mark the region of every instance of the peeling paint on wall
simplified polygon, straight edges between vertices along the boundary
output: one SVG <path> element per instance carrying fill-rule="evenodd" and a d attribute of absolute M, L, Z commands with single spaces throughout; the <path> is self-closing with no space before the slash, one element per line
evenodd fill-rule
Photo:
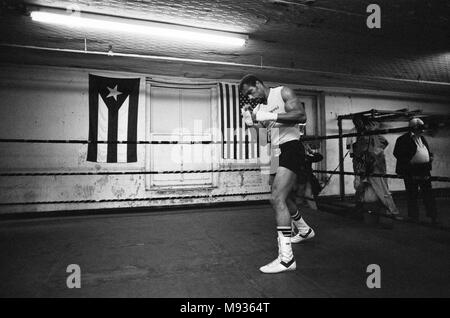
<path fill-rule="evenodd" d="M 36 193 L 33 191 L 26 191 L 25 193 L 24 191 L 23 197 L 25 202 L 29 202 L 36 201 L 38 197 Z"/>
<path fill-rule="evenodd" d="M 101 188 L 105 187 L 109 182 L 109 176 L 103 176 L 99 178 L 95 183 L 97 185 Z"/>
<path fill-rule="evenodd" d="M 112 186 L 111 191 L 113 193 L 114 197 L 120 199 L 120 198 L 124 198 L 125 196 L 125 190 L 121 187 Z"/>
<path fill-rule="evenodd" d="M 74 194 L 79 197 L 81 197 L 85 199 L 90 199 L 92 198 L 94 194 L 96 189 L 95 186 L 91 185 L 84 185 L 76 184 L 74 187 Z"/>

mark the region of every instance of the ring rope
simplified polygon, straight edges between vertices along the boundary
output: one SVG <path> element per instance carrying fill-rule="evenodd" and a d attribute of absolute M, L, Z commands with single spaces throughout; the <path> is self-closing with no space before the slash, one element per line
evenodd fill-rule
<path fill-rule="evenodd" d="M 123 140 L 119 141 L 91 140 L 57 140 L 35 139 L 2 139 L 0 139 L 0 143 L 58 143 L 81 144 L 148 144 L 146 145 L 155 144 L 159 145 L 176 144 L 219 144 L 230 143 L 234 145 L 235 141 L 159 141 L 152 140 L 150 141 L 127 141 Z M 357 133 L 349 133 L 340 135 L 316 136 L 304 136 L 300 139 L 303 141 L 310 141 L 319 140 L 336 139 L 349 137 L 364 136 L 378 135 L 410 131 L 410 127 L 403 127 L 399 128 L 393 128 L 368 131 Z M 256 143 L 256 141 L 240 141 L 241 144 L 249 144 Z"/>
<path fill-rule="evenodd" d="M 400 128 L 392 128 L 375 130 L 360 132 L 341 134 L 343 135 L 335 134 L 337 135 L 317 136 L 305 136 L 301 138 L 301 140 L 306 141 L 323 140 L 332 139 L 336 139 L 350 137 L 366 136 L 379 135 L 394 133 L 405 132 L 411 131 L 411 127 L 402 127 Z"/>
<path fill-rule="evenodd" d="M 189 170 L 167 171 L 136 171 L 114 172 L 38 172 L 24 173 L 15 172 L 9 173 L 0 173 L 0 177 L 6 177 L 29 176 L 64 176 L 87 175 L 138 175 L 142 174 L 146 175 L 151 174 L 171 174 L 194 173 L 206 173 L 229 172 L 235 172 L 258 171 L 262 170 L 259 168 L 238 168 L 236 169 L 227 169 L 205 170 Z"/>
<path fill-rule="evenodd" d="M 195 173 L 206 173 L 229 172 L 238 172 L 261 171 L 261 168 L 240 168 L 238 169 L 228 169 L 206 170 L 195 170 L 161 171 L 137 171 L 115 172 L 49 172 L 27 173 L 19 173 L 15 172 L 11 173 L 0 173 L 0 177 L 45 176 L 65 176 L 88 175 L 136 175 L 172 174 Z M 335 170 L 332 171 L 328 170 L 313 170 L 314 173 L 340 174 L 358 176 L 364 176 L 389 178 L 402 179 L 402 176 L 394 174 L 373 174 L 367 175 L 363 173 L 347 172 L 339 172 Z M 429 176 L 430 181 L 450 182 L 450 177 Z"/>
<path fill-rule="evenodd" d="M 363 173 L 347 172 L 342 172 L 323 170 L 313 170 L 313 172 L 319 173 L 336 174 L 340 174 L 357 176 L 368 177 L 379 177 L 386 178 L 403 179 L 403 177 L 399 175 L 393 174 L 372 174 L 368 175 Z M 431 181 L 450 182 L 450 177 L 430 176 L 426 178 Z"/>
<path fill-rule="evenodd" d="M 58 143 L 69 144 L 148 144 L 146 145 L 155 144 L 159 145 L 182 144 L 211 144 L 236 143 L 233 141 L 171 141 L 154 141 L 156 140 L 148 141 L 129 141 L 125 140 L 117 141 L 93 140 L 81 140 L 77 139 L 71 140 L 55 139 L 57 140 L 41 139 L 0 139 L 0 143 L 49 143 L 54 144 Z M 244 144 L 256 144 L 256 141 L 244 141 L 246 140 L 238 142 Z"/>

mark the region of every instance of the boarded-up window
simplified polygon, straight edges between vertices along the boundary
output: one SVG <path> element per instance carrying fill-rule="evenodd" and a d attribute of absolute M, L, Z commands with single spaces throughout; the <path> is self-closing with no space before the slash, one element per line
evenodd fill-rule
<path fill-rule="evenodd" d="M 148 120 L 150 140 L 188 142 L 195 141 L 212 142 L 214 137 L 213 120 L 213 108 L 215 96 L 215 87 L 178 86 L 172 85 L 167 86 L 161 85 L 148 84 L 149 110 Z M 195 170 L 213 170 L 215 161 L 215 150 L 216 144 L 162 144 L 149 146 L 148 159 L 148 164 L 151 171 L 176 171 L 185 172 Z M 149 176 L 147 185 L 151 187 L 180 187 L 213 186 L 213 173 L 208 173 L 189 173 L 153 174 Z"/>

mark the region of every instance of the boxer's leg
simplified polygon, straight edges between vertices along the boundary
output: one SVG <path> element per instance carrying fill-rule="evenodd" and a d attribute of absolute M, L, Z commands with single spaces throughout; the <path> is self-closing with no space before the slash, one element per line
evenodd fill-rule
<path fill-rule="evenodd" d="M 292 221 L 292 232 L 291 243 L 298 243 L 307 239 L 310 239 L 315 236 L 314 230 L 306 223 L 299 210 L 295 202 L 296 194 L 296 189 L 289 194 L 286 200 L 286 204 L 287 204 Z"/>
<path fill-rule="evenodd" d="M 276 175 L 273 181 L 272 189 L 271 202 L 273 209 L 275 210 L 278 236 L 278 247 L 279 249 L 278 258 L 272 262 L 260 268 L 261 271 L 265 273 L 277 273 L 296 269 L 296 264 L 291 245 L 291 218 L 286 200 L 294 187 L 296 180 L 296 174 L 287 168 L 282 167 L 278 167 Z"/>

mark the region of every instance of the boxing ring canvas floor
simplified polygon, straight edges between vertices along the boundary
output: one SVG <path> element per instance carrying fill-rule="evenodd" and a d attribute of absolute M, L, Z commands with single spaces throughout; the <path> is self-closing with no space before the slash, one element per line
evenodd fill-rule
<path fill-rule="evenodd" d="M 316 237 L 306 243 L 293 245 L 297 263 L 297 271 L 272 275 L 259 273 L 258 268 L 275 258 L 277 252 L 274 217 L 271 207 L 265 204 L 249 206 L 237 207 L 189 209 L 163 212 L 116 214 L 0 221 L 0 247 L 2 258 L 0 265 L 1 297 L 231 297 L 417 297 L 450 297 L 450 232 L 408 223 L 395 223 L 394 229 L 385 229 L 325 212 L 304 209 L 304 216 L 316 232 Z M 81 289 L 69 289 L 66 285 L 68 264 L 78 264 L 81 269 Z M 381 269 L 381 289 L 369 289 L 366 285 L 368 264 L 378 264 Z"/>

